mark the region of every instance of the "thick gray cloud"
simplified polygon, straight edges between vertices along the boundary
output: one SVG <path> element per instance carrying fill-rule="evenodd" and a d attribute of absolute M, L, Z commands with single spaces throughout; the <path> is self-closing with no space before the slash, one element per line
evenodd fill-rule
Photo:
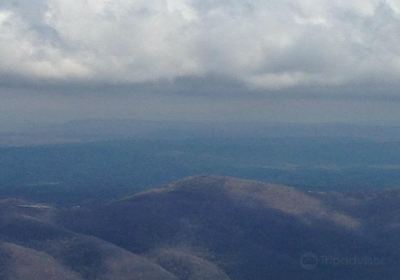
<path fill-rule="evenodd" d="M 0 4 L 0 70 L 2 84 L 40 81 L 52 84 L 84 83 L 89 84 L 104 83 L 118 85 L 169 82 L 178 80 L 211 77 L 221 77 L 255 90 L 279 90 L 299 87 L 364 85 L 397 86 L 400 74 L 400 0 L 268 0 L 87 0 L 3 0 Z"/>
<path fill-rule="evenodd" d="M 400 99 L 400 0 L 144 0 L 1 0 L 0 5 L 0 127 L 13 127 L 14 123 L 61 121 L 79 118 L 134 118 L 157 119 L 301 121 L 305 122 L 400 120 L 398 106 Z"/>

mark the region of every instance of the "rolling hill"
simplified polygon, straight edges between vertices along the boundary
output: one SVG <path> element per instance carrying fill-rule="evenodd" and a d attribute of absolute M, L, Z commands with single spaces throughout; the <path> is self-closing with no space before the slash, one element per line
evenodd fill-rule
<path fill-rule="evenodd" d="M 25 201 L 9 199 L 1 201 L 0 237 L 2 241 L 0 256 L 2 279 L 119 279 L 178 279 L 182 280 L 215 279 L 245 280 L 250 279 L 368 279 L 398 279 L 400 257 L 400 192 L 394 191 L 359 193 L 338 193 L 308 192 L 284 186 L 224 177 L 201 176 L 187 178 L 152 190 L 93 206 L 56 209 L 45 205 L 30 204 Z M 25 278 L 30 274 L 37 278 Z"/>

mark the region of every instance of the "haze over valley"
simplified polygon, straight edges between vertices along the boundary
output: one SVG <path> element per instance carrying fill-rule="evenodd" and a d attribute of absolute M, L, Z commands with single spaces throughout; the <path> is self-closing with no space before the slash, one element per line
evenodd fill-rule
<path fill-rule="evenodd" d="M 338 280 L 398 280 L 400 272 L 400 0 L 34 0 L 0 0 L 0 280 Z"/>

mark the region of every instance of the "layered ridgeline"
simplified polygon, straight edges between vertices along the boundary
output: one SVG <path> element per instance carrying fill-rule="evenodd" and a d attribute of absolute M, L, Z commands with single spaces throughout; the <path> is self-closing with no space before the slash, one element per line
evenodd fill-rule
<path fill-rule="evenodd" d="M 15 199 L 2 200 L 0 204 L 1 209 L 0 232 L 1 241 L 0 252 L 0 279 L 150 279 L 208 279 L 212 280 L 303 279 L 397 279 L 400 272 L 400 191 L 356 194 L 304 192 L 289 187 L 223 177 L 191 177 L 160 188 L 96 206 L 58 209 Z"/>

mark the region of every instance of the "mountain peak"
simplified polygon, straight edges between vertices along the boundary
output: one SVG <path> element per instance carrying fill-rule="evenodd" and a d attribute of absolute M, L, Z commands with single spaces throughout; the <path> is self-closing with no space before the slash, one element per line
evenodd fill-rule
<path fill-rule="evenodd" d="M 299 190 L 295 188 L 287 186 L 223 176 L 192 176 L 171 183 L 159 188 L 137 194 L 120 201 L 133 203 L 138 199 L 143 200 L 183 201 L 190 203 L 222 203 L 232 203 L 241 207 L 248 207 L 254 209 L 267 209 L 271 211 L 276 211 L 288 216 L 292 217 L 306 224 L 318 222 L 327 222 L 339 227 L 352 231 L 359 229 L 361 225 L 357 219 L 343 213 L 334 209 L 317 195 Z"/>

